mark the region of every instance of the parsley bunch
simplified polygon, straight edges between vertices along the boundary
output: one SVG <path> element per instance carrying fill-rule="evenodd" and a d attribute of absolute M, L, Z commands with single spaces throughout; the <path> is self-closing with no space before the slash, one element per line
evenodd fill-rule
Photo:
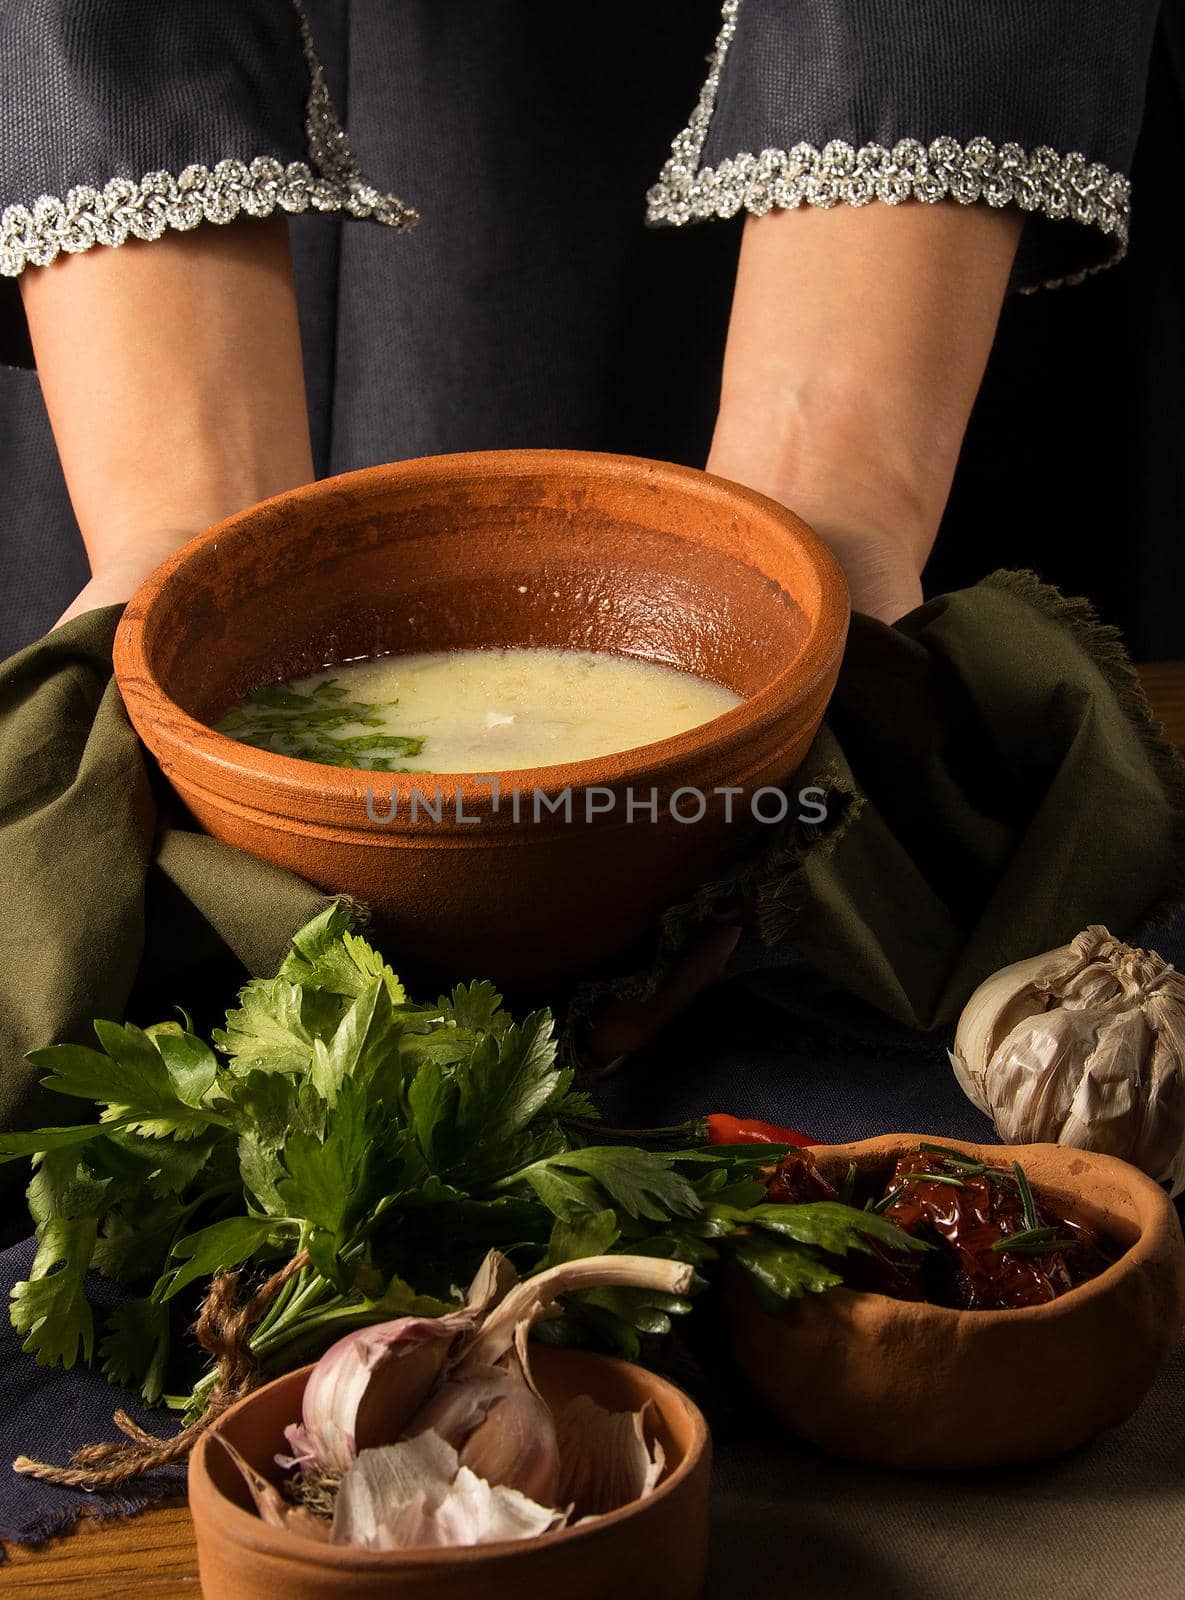
<path fill-rule="evenodd" d="M 28 1279 L 13 1288 L 10 1317 L 39 1363 L 72 1366 L 80 1351 L 90 1362 L 97 1339 L 86 1274 L 90 1268 L 134 1291 L 105 1321 L 97 1351 L 107 1377 L 155 1402 L 167 1392 L 177 1333 L 214 1276 L 235 1267 L 271 1270 L 305 1250 L 310 1262 L 291 1277 L 252 1334 L 252 1349 L 269 1372 L 292 1367 L 350 1328 L 411 1313 L 435 1315 L 452 1308 L 490 1247 L 509 1253 L 524 1275 L 560 1261 L 617 1250 L 681 1259 L 702 1270 L 730 1257 L 773 1303 L 840 1283 L 839 1257 L 876 1241 L 903 1249 L 917 1246 L 882 1217 L 837 1203 L 768 1205 L 758 1171 L 781 1152 L 775 1145 L 667 1152 L 575 1142 L 568 1119 L 586 1124 L 596 1113 L 557 1062 L 551 1015 L 540 1011 L 515 1024 L 489 982 L 461 985 L 432 1005 L 412 1004 L 391 969 L 335 904 L 299 933 L 276 978 L 249 982 L 210 1045 L 179 1021 L 146 1028 L 96 1021 L 99 1050 L 65 1043 L 33 1053 L 50 1089 L 99 1106 L 99 1121 L 0 1136 L 0 1160 L 35 1157 L 28 1197 L 40 1244 Z M 602 1289 L 573 1298 L 554 1336 L 592 1339 L 636 1355 L 641 1333 L 662 1333 L 687 1301 Z M 169 1402 L 199 1413 L 212 1377 Z"/>

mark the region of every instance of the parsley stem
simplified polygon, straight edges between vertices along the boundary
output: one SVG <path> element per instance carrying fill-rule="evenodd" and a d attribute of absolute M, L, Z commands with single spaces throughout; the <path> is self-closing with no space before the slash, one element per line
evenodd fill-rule
<path fill-rule="evenodd" d="M 282 1287 L 275 1300 L 253 1331 L 252 1342 L 266 1337 L 273 1327 L 283 1320 L 294 1297 L 299 1293 L 306 1268 L 292 1276 Z"/>
<path fill-rule="evenodd" d="M 253 1338 L 251 1342 L 253 1353 L 260 1358 L 272 1357 L 279 1350 L 290 1351 L 322 1339 L 328 1330 L 336 1337 L 344 1332 L 373 1323 L 375 1319 L 373 1307 L 363 1302 L 356 1303 L 341 1300 L 339 1295 L 339 1303 L 321 1308 L 291 1305 L 288 1309 L 284 1327 L 275 1327 L 261 1340 Z M 333 1287 L 320 1280 L 320 1287 Z"/>

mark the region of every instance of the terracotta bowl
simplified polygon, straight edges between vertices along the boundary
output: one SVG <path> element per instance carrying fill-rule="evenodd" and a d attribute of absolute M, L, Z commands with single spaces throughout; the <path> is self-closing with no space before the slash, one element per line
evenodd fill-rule
<path fill-rule="evenodd" d="M 567 1600 L 602 1600 L 616 1591 L 637 1600 L 692 1600 L 702 1592 L 707 1562 L 711 1441 L 702 1414 L 679 1389 L 641 1368 L 615 1359 L 539 1346 L 532 1349 L 532 1372 L 544 1396 L 555 1406 L 582 1392 L 612 1409 L 636 1409 L 651 1401 L 650 1425 L 666 1453 L 667 1474 L 649 1499 L 608 1515 L 589 1527 L 558 1531 L 532 1540 L 466 1548 L 385 1553 L 324 1545 L 270 1527 L 257 1517 L 235 1468 L 215 1441 L 200 1440 L 189 1462 L 189 1498 L 196 1534 L 202 1591 L 207 1600 L 347 1600 L 397 1596 L 402 1600 L 497 1600 L 502 1597 L 561 1595 Z M 298 1417 L 309 1367 L 275 1381 L 230 1409 L 215 1425 L 258 1470 L 278 1480 L 272 1457 L 283 1445 L 283 1426 Z"/>
<path fill-rule="evenodd" d="M 931 1135 L 895 1134 L 848 1145 L 820 1147 L 813 1152 L 822 1171 L 839 1180 L 854 1160 L 860 1178 L 886 1181 L 897 1158 L 926 1139 L 1005 1166 L 1019 1160 L 1034 1188 L 1093 1224 L 1122 1255 L 1100 1275 L 1045 1306 L 1010 1311 L 961 1311 L 843 1289 L 804 1298 L 779 1315 L 768 1314 L 739 1280 L 729 1290 L 734 1355 L 753 1388 L 786 1427 L 834 1455 L 897 1468 L 960 1468 L 1022 1463 L 1060 1455 L 1128 1417 L 1142 1399 L 1185 1325 L 1185 1246 L 1175 1209 L 1151 1179 L 1118 1159 L 1054 1145 L 980 1146 Z"/>
<path fill-rule="evenodd" d="M 133 724 L 197 822 L 211 834 L 367 905 L 412 961 L 444 978 L 489 976 L 507 983 L 587 970 L 649 929 L 660 911 L 724 865 L 757 829 L 748 795 L 794 774 L 821 720 L 839 668 L 848 617 L 847 591 L 835 559 L 803 523 L 775 502 L 699 471 L 635 459 L 575 452 L 527 451 L 441 456 L 360 471 L 276 497 L 198 536 L 148 578 L 128 606 L 115 641 L 115 672 Z M 499 777 L 498 805 L 487 778 L 357 773 L 260 752 L 214 732 L 210 726 L 252 686 L 362 654 L 486 646 L 540 646 L 608 650 L 690 670 L 743 694 L 745 703 L 696 730 L 619 755 Z M 702 790 L 710 800 L 703 820 L 680 823 L 669 814 L 672 793 Z M 700 804 L 687 794 L 675 801 L 685 816 Z M 658 822 L 640 809 L 656 790 Z M 440 822 L 412 794 L 434 807 L 441 787 Z M 712 792 L 727 785 L 745 793 L 730 799 Z M 778 803 L 767 796 L 758 806 L 770 818 Z M 640 805 L 627 821 L 627 790 Z"/>

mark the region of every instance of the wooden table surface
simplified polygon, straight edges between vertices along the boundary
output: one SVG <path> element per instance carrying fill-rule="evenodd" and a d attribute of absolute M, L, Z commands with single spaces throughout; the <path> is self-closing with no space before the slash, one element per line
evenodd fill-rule
<path fill-rule="evenodd" d="M 76 1532 L 54 1539 L 37 1551 L 7 1546 L 8 1561 L 0 1567 L 0 1593 L 6 1596 L 68 1600 L 192 1600 L 200 1594 L 191 1524 L 185 1506 L 170 1504 L 129 1519 L 104 1523 L 81 1523 Z M 1140 674 L 1154 708 L 1172 739 L 1185 751 L 1185 661 L 1141 665 Z"/>

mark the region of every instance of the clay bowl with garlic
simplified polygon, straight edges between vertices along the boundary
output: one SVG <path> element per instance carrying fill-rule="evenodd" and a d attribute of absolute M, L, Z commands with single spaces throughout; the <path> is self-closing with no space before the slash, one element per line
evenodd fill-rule
<path fill-rule="evenodd" d="M 509 451 L 433 457 L 358 471 L 277 496 L 198 536 L 155 571 L 128 604 L 114 644 L 115 674 L 133 725 L 188 811 L 209 834 L 367 905 L 413 978 L 483 975 L 509 985 L 587 971 L 651 930 L 659 913 L 740 853 L 758 830 L 747 797 L 793 776 L 819 726 L 839 669 L 848 619 L 848 596 L 840 569 L 820 539 L 780 504 L 696 470 L 619 456 L 562 451 Z M 384 774 L 320 765 L 238 744 L 210 726 L 252 689 L 356 657 L 494 646 L 606 651 L 688 671 L 741 695 L 742 703 L 689 732 L 602 758 L 499 775 L 499 803 L 487 775 Z M 702 821 L 672 818 L 669 797 L 683 788 L 709 797 Z M 630 790 L 646 802 L 655 790 L 659 820 L 625 812 Z M 446 797 L 439 821 L 411 799 L 413 790 L 432 801 L 437 783 Z M 507 795 L 526 796 L 517 821 Z M 574 796 L 570 822 L 561 803 L 565 790 Z M 590 817 L 584 797 L 602 790 Z"/>
<path fill-rule="evenodd" d="M 556 1411 L 576 1395 L 587 1395 L 611 1411 L 636 1411 L 646 1406 L 649 1432 L 662 1446 L 667 1466 L 651 1495 L 587 1523 L 527 1539 L 479 1546 L 378 1551 L 322 1543 L 267 1524 L 256 1514 L 245 1482 L 213 1434 L 222 1434 L 256 1470 L 279 1483 L 274 1456 L 285 1449 L 284 1426 L 300 1415 L 301 1400 L 311 1367 L 281 1377 L 230 1408 L 199 1441 L 191 1457 L 188 1483 L 203 1594 L 210 1600 L 348 1600 L 395 1596 L 403 1600 L 497 1600 L 524 1595 L 561 1594 L 565 1600 L 599 1600 L 623 1589 L 640 1600 L 692 1600 L 702 1592 L 707 1564 L 710 1439 L 702 1414 L 679 1389 L 645 1369 L 618 1359 L 539 1345 L 532 1348 L 532 1375 L 543 1397 Z"/>
<path fill-rule="evenodd" d="M 1047 1303 L 1021 1309 L 966 1310 L 841 1288 L 793 1302 L 783 1313 L 766 1312 L 743 1281 L 733 1280 L 728 1291 L 733 1353 L 748 1383 L 786 1428 L 834 1455 L 895 1468 L 972 1468 L 1024 1463 L 1061 1455 L 1127 1418 L 1139 1404 L 1185 1327 L 1185 1245 L 1176 1211 L 1162 1189 L 1138 1170 L 1112 1157 L 1056 1145 L 982 1146 L 942 1137 L 941 1146 L 1006 1169 L 1019 1161 L 1036 1196 L 1093 1228 L 1113 1259 L 1099 1274 Z M 845 1145 L 817 1147 L 812 1153 L 823 1175 L 837 1185 L 855 1162 L 857 1196 L 882 1192 L 900 1157 L 936 1136 L 895 1134 Z"/>

